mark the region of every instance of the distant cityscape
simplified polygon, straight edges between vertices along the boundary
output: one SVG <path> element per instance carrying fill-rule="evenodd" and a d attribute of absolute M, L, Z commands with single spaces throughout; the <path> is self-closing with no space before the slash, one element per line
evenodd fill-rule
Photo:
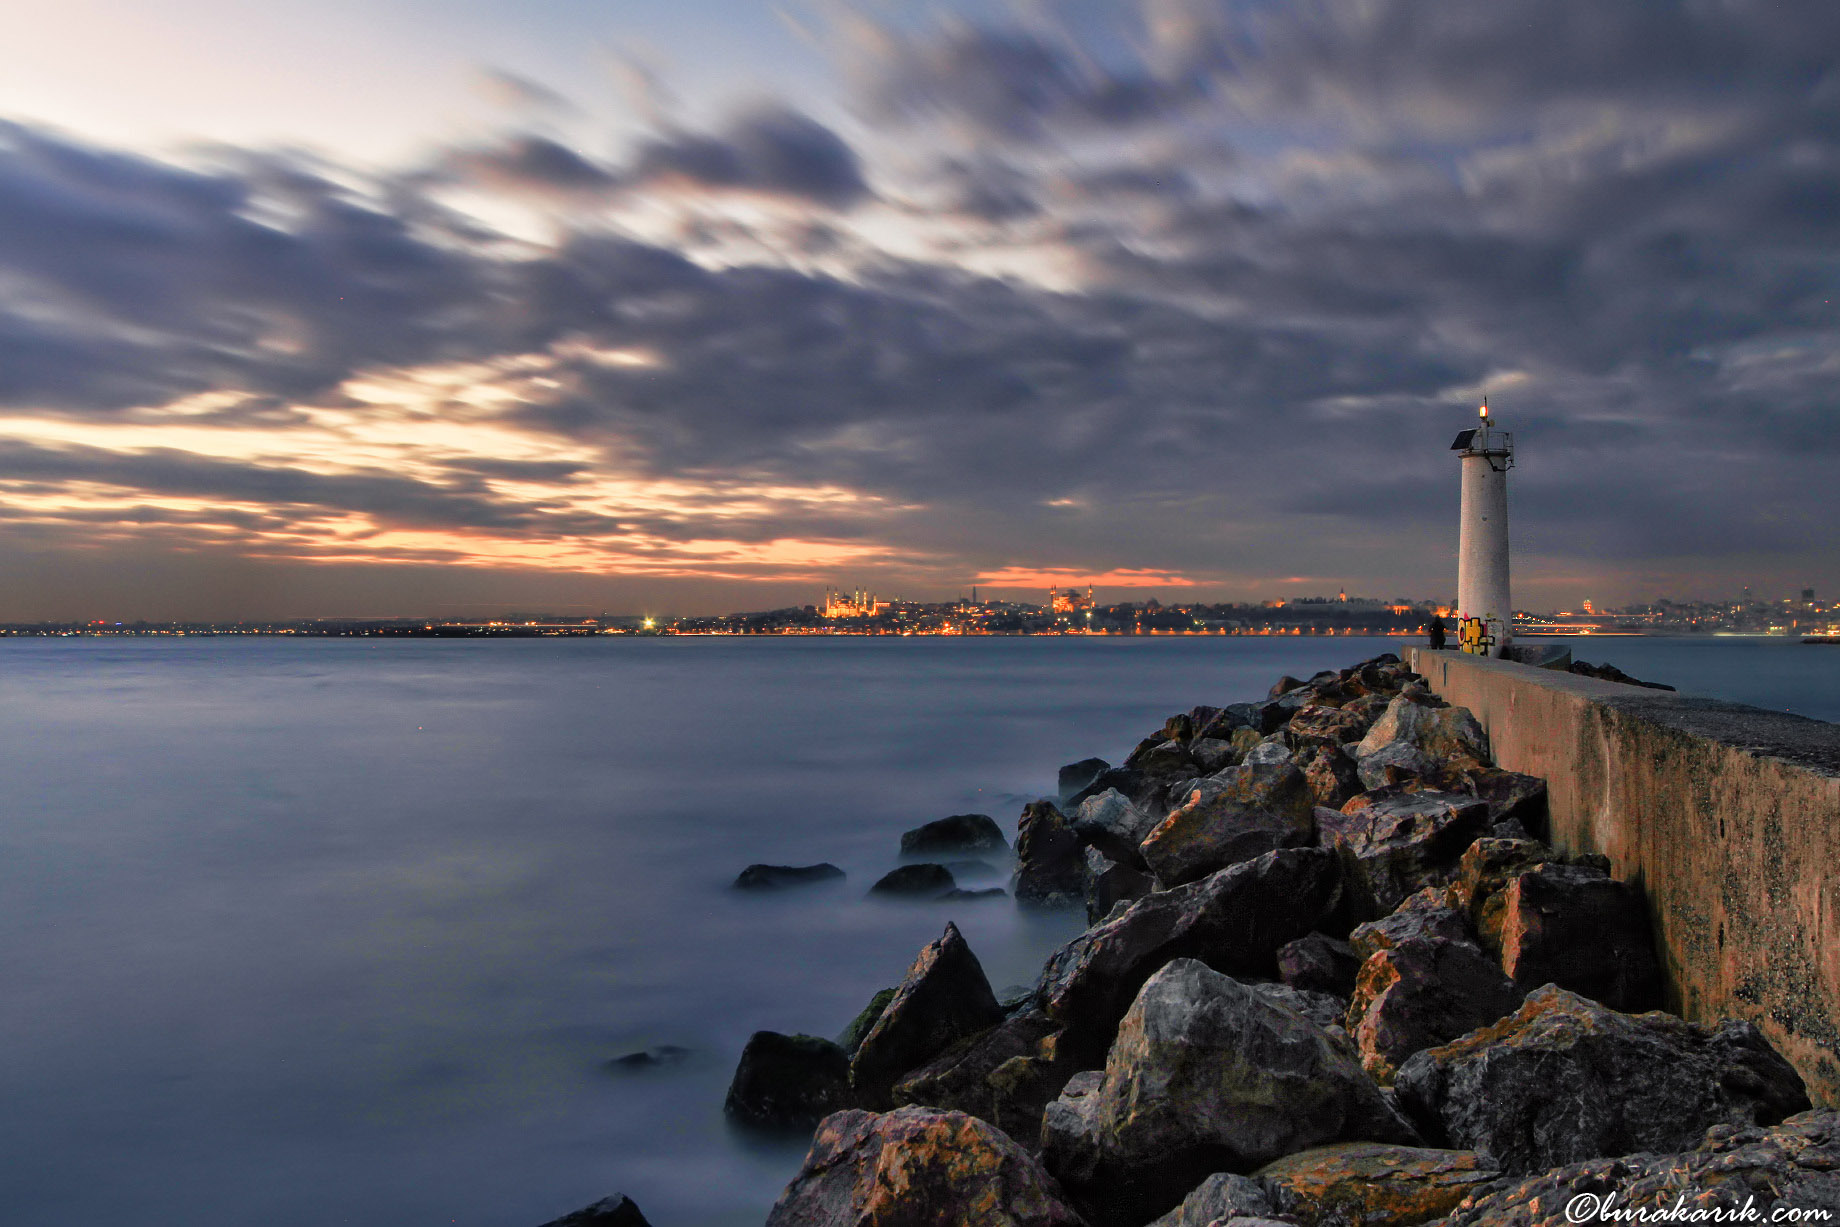
<path fill-rule="evenodd" d="M 1161 635 L 1416 636 L 1432 616 L 1453 617 L 1451 600 L 1353 597 L 1346 593 L 1245 603 L 1163 605 L 1156 599 L 1099 604 L 1091 587 L 1050 590 L 1043 604 L 981 598 L 974 586 L 969 596 L 944 603 L 881 598 L 867 591 L 826 590 L 817 604 L 755 612 L 670 618 L 603 614 L 591 617 L 530 613 L 489 620 L 375 618 L 176 622 L 114 622 L 105 620 L 0 624 L 0 636 L 284 635 L 330 637 L 534 637 L 605 635 Z M 1516 636 L 1604 634 L 1763 634 L 1825 636 L 1840 634 L 1840 603 L 1818 600 L 1812 588 L 1793 596 L 1765 599 L 1746 588 L 1738 599 L 1721 601 L 1660 599 L 1652 603 L 1600 609 L 1588 599 L 1576 610 L 1515 613 Z"/>

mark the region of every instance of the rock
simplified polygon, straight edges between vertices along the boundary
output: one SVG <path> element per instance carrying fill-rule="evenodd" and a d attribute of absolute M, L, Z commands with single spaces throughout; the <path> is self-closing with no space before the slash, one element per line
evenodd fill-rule
<path fill-rule="evenodd" d="M 852 1058 L 860 1047 L 863 1039 L 873 1027 L 895 995 L 897 989 L 889 986 L 876 992 L 869 1003 L 845 1028 L 836 1041 Z"/>
<path fill-rule="evenodd" d="M 605 1062 L 608 1069 L 618 1072 L 639 1072 L 682 1063 L 691 1055 L 691 1049 L 681 1046 L 665 1044 L 638 1051 L 627 1053 Z"/>
<path fill-rule="evenodd" d="M 968 879 L 989 879 L 999 876 L 1002 871 L 988 861 L 978 860 L 956 860 L 945 863 L 945 868 L 954 875 L 955 880 L 962 882 Z"/>
<path fill-rule="evenodd" d="M 838 867 L 828 862 L 805 866 L 787 866 L 763 864 L 751 864 L 741 872 L 732 885 L 733 889 L 755 891 L 773 890 L 825 881 L 841 880 L 847 875 Z"/>
<path fill-rule="evenodd" d="M 1349 943 L 1314 931 L 1281 947 L 1276 955 L 1280 979 L 1286 984 L 1298 989 L 1330 994 L 1346 999 L 1352 994 L 1362 962 Z"/>
<path fill-rule="evenodd" d="M 1408 688 L 1390 701 L 1384 713 L 1361 741 L 1357 758 L 1363 761 L 1392 743 L 1403 741 L 1413 745 L 1434 760 L 1459 766 L 1482 767 L 1489 763 L 1486 733 L 1467 708 L 1444 706 L 1426 690 Z"/>
<path fill-rule="evenodd" d="M 1104 1082 L 1104 1070 L 1076 1072 L 1067 1082 L 1059 1095 L 1044 1108 L 1041 1138 L 1041 1154 L 1053 1155 L 1064 1180 L 1082 1182 L 1090 1181 L 1097 1170 L 1100 1158 L 1101 1130 L 1098 1093 Z"/>
<path fill-rule="evenodd" d="M 1297 760 L 1316 806 L 1338 810 L 1364 787 L 1356 762 L 1339 746 L 1318 746 L 1299 753 Z"/>
<path fill-rule="evenodd" d="M 901 855 L 906 856 L 920 856 L 944 853 L 983 853 L 1008 852 L 1008 846 L 997 823 L 985 814 L 959 814 L 933 821 L 906 832 L 901 837 Z"/>
<path fill-rule="evenodd" d="M 1097 849 L 1112 861 L 1141 871 L 1147 867 L 1138 846 L 1158 825 L 1160 819 L 1139 807 L 1118 790 L 1108 790 L 1081 803 L 1071 829 L 1082 842 Z"/>
<path fill-rule="evenodd" d="M 1195 765 L 1182 741 L 1166 739 L 1152 744 L 1140 745 L 1126 760 L 1126 766 L 1134 769 L 1145 775 L 1165 781 L 1194 773 Z"/>
<path fill-rule="evenodd" d="M 629 1196 L 616 1195 L 550 1221 L 541 1227 L 651 1227 L 649 1222 Z"/>
<path fill-rule="evenodd" d="M 1203 773 L 1211 775 L 1236 764 L 1241 759 L 1241 753 L 1235 748 L 1230 740 L 1210 738 L 1198 738 L 1189 744 L 1190 758 Z"/>
<path fill-rule="evenodd" d="M 1501 1171 L 1488 1157 L 1472 1151 L 1434 1149 L 1369 1142 L 1344 1142 L 1310 1149 L 1274 1161 L 1255 1173 L 1275 1212 L 1305 1227 L 1411 1227 L 1441 1218 L 1464 1199 L 1499 1176 Z"/>
<path fill-rule="evenodd" d="M 1248 986 L 1270 1001 L 1294 1011 L 1314 1023 L 1332 1036 L 1346 1040 L 1344 1021 L 1348 1003 L 1346 998 L 1327 993 L 1300 989 L 1282 983 L 1252 982 Z"/>
<path fill-rule="evenodd" d="M 1468 942 L 1412 938 L 1380 950 L 1363 963 L 1347 1016 L 1347 1029 L 1361 1055 L 1363 1066 L 1377 1081 L 1390 1082 L 1399 1064 L 1413 1053 L 1455 1039 L 1515 1011 L 1525 995 L 1494 961 Z"/>
<path fill-rule="evenodd" d="M 1243 764 L 1248 767 L 1261 766 L 1277 767 L 1294 765 L 1295 761 L 1290 749 L 1280 740 L 1267 739 L 1248 751 L 1243 760 Z"/>
<path fill-rule="evenodd" d="M 1217 1173 L 1208 1178 L 1186 1196 L 1179 1206 L 1154 1221 L 1149 1227 L 1213 1227 L 1215 1223 L 1241 1222 L 1263 1218 L 1276 1212 L 1262 1184 L 1246 1176 L 1230 1173 Z"/>
<path fill-rule="evenodd" d="M 1060 1028 L 1039 1011 L 1024 1011 L 977 1035 L 962 1040 L 897 1082 L 891 1095 L 896 1105 L 918 1105 L 965 1112 L 997 1126 L 1029 1151 L 1038 1148 L 1043 1112 L 1075 1071 L 1060 1058 L 1053 1038 Z"/>
<path fill-rule="evenodd" d="M 1271 687 L 1266 698 L 1274 700 L 1285 694 L 1304 686 L 1305 682 L 1289 675 L 1284 675 Z"/>
<path fill-rule="evenodd" d="M 1682 1207 L 1677 1222 L 1742 1222 L 1747 1205 L 1755 1212 L 1754 1222 L 1777 1222 L 1810 1221 L 1822 1221 L 1806 1211 L 1827 1210 L 1827 1221 L 1840 1221 L 1840 1113 L 1828 1110 L 1801 1113 L 1772 1128 L 1713 1127 L 1695 1149 L 1673 1154 L 1641 1154 L 1569 1164 L 1527 1179 L 1502 1181 L 1478 1191 L 1449 1214 L 1445 1227 L 1567 1227 L 1576 1222 L 1639 1221 L 1634 1214 L 1645 1211 L 1654 1222 Z"/>
<path fill-rule="evenodd" d="M 1060 767 L 1057 779 L 1057 790 L 1059 798 L 1065 802 L 1090 785 L 1103 773 L 1110 769 L 1110 765 L 1106 760 L 1094 757 L 1081 760 Z"/>
<path fill-rule="evenodd" d="M 1448 893 L 1440 888 L 1426 888 L 1409 897 L 1387 916 L 1356 926 L 1348 940 L 1356 956 L 1364 963 L 1376 953 L 1410 940 L 1473 942 L 1473 933 L 1463 913 L 1451 906 Z"/>
<path fill-rule="evenodd" d="M 1089 799 L 1111 790 L 1117 791 L 1135 804 L 1151 804 L 1160 796 L 1166 780 L 1161 777 L 1152 777 L 1129 767 L 1119 767 L 1101 772 L 1091 783 L 1068 798 L 1067 805 L 1077 807 Z"/>
<path fill-rule="evenodd" d="M 1551 859 L 1551 854 L 1544 845 L 1532 840 L 1491 837 L 1478 838 L 1461 856 L 1452 889 L 1454 903 L 1466 913 L 1483 948 L 1499 957 L 1501 928 L 1507 885 L 1523 872 Z"/>
<path fill-rule="evenodd" d="M 809 1129 L 827 1114 L 855 1105 L 850 1083 L 850 1057 L 844 1048 L 828 1040 L 807 1035 L 786 1035 L 769 1031 L 755 1031 L 744 1048 L 725 1101 L 725 1111 L 740 1123 L 766 1129 Z"/>
<path fill-rule="evenodd" d="M 1357 759 L 1357 776 L 1363 787 L 1370 790 L 1422 779 L 1432 779 L 1444 771 L 1444 765 L 1410 742 L 1400 739 Z"/>
<path fill-rule="evenodd" d="M 1274 978 L 1277 949 L 1316 929 L 1334 932 L 1343 905 L 1336 857 L 1320 849 L 1282 849 L 1219 872 L 1197 882 L 1148 895 L 1061 947 L 1047 962 L 1037 987 L 1037 1001 L 1050 1016 L 1069 1026 L 1063 1042 L 1072 1046 L 1075 1060 L 1104 1053 L 1119 1020 L 1151 973 L 1175 958 L 1198 958 L 1219 971 L 1254 978 Z"/>
<path fill-rule="evenodd" d="M 1307 746 L 1338 746 L 1349 741 L 1361 741 L 1375 721 L 1357 709 L 1312 705 L 1301 708 L 1288 723 L 1288 735 L 1292 746 L 1301 749 Z"/>
<path fill-rule="evenodd" d="M 1044 1130 L 1043 1163 L 1076 1185 L 1076 1195 L 1091 1199 L 1102 1221 L 1126 1211 L 1134 1220 L 1172 1208 L 1205 1176 L 1219 1170 L 1245 1170 L 1305 1147 L 1335 1140 L 1418 1141 L 1350 1054 L 1305 1018 L 1247 986 L 1192 959 L 1177 959 L 1150 977 L 1126 1014 L 1107 1059 L 1103 1081 L 1080 1113 L 1096 1130 L 1086 1129 L 1071 1155 L 1059 1150 L 1059 1137 Z"/>
<path fill-rule="evenodd" d="M 1167 719 L 1161 731 L 1162 739 L 1185 743 L 1192 739 L 1195 733 L 1196 726 L 1191 715 L 1187 713 L 1182 713 L 1171 716 Z"/>
<path fill-rule="evenodd" d="M 1548 825 L 1547 791 L 1545 781 L 1537 777 L 1495 768 L 1482 768 L 1465 771 L 1463 789 L 1489 804 L 1490 826 L 1512 821 L 1518 822 L 1530 832 L 1545 833 Z"/>
<path fill-rule="evenodd" d="M 872 1107 L 887 1106 L 892 1085 L 904 1074 L 915 1069 L 961 1039 L 1001 1022 L 1002 1013 L 979 962 L 954 925 L 948 923 L 941 938 L 923 948 L 881 1015 L 862 1040 L 851 1062 L 851 1080 L 862 1102 Z"/>
<path fill-rule="evenodd" d="M 1194 791 L 1187 803 L 1174 811 L 1148 834 L 1139 848 L 1143 860 L 1160 881 L 1169 885 L 1180 885 L 1278 848 L 1309 844 L 1314 836 L 1311 797 L 1301 772 L 1288 762 L 1261 762 L 1251 758 L 1227 774 L 1218 787 Z"/>
<path fill-rule="evenodd" d="M 1504 970 L 1524 987 L 1552 982 L 1618 1010 L 1634 1012 L 1659 1007 L 1665 983 L 1655 954 L 1647 911 L 1637 890 L 1588 867 L 1544 863 L 1518 875 L 1504 893 L 1500 919 L 1501 960 Z"/>
<path fill-rule="evenodd" d="M 1344 859 L 1357 915 L 1370 918 L 1387 914 L 1409 895 L 1428 885 L 1445 885 L 1454 875 L 1456 860 L 1486 825 L 1487 805 L 1466 795 L 1430 791 L 1408 792 L 1386 790 L 1356 796 L 1344 807 L 1339 824 L 1319 832 L 1325 846 L 1334 846 Z"/>
<path fill-rule="evenodd" d="M 1040 907 L 1059 907 L 1080 904 L 1086 896 L 1087 877 L 1084 848 L 1067 817 L 1049 801 L 1037 801 L 1025 806 L 1019 819 L 1016 846 L 1016 867 L 1009 885 L 1019 904 Z"/>
<path fill-rule="evenodd" d="M 931 863 L 919 863 L 899 867 L 880 878 L 870 889 L 869 895 L 935 898 L 956 887 L 956 882 L 950 870 L 942 865 Z"/>
<path fill-rule="evenodd" d="M 1082 1219 L 1066 1204 L 1056 1183 L 1031 1156 L 994 1126 L 964 1113 L 907 1106 L 885 1114 L 846 1110 L 822 1121 L 803 1165 L 769 1213 L 766 1227 L 925 1227 L 947 1223 L 962 1227 L 1078 1227 Z"/>
<path fill-rule="evenodd" d="M 1451 1043 L 1417 1053 L 1402 1065 L 1395 1080 L 1400 1106 L 1431 1135 L 1454 1146 L 1487 1151 L 1511 1174 L 1522 1175 L 1592 1158 L 1689 1148 L 1711 1125 L 1771 1125 L 1809 1106 L 1801 1079 L 1748 1022 L 1727 1020 L 1714 1030 L 1662 1013 L 1622 1014 L 1551 984 L 1530 994 L 1517 1013 Z"/>
<path fill-rule="evenodd" d="M 1097 923 L 1109 916 L 1119 904 L 1133 902 L 1150 894 L 1156 887 L 1155 879 L 1145 872 L 1112 861 L 1096 848 L 1085 849 L 1087 880 L 1087 916 L 1089 925 Z"/>
<path fill-rule="evenodd" d="M 943 901 L 984 901 L 1008 898 L 1008 892 L 1000 886 L 976 889 L 956 888 L 938 897 Z"/>

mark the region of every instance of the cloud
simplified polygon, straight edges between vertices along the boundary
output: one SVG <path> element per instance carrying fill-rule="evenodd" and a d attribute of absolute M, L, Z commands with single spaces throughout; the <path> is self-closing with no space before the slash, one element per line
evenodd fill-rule
<path fill-rule="evenodd" d="M 787 107 L 769 105 L 746 112 L 718 133 L 708 135 L 680 132 L 657 138 L 640 146 L 633 159 L 630 177 L 639 184 L 681 180 L 707 188 L 753 191 L 799 199 L 834 208 L 849 208 L 871 195 L 855 152 L 829 128 Z"/>

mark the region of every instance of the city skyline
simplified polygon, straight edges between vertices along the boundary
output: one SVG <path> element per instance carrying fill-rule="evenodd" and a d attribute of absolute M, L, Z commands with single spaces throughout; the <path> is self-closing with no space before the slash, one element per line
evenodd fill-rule
<path fill-rule="evenodd" d="M 1287 7 L 1258 0 L 1052 1 L 1002 14 L 971 4 L 635 3 L 343 0 L 300 11 L 178 0 L 155 17 L 120 0 L 23 13 L 20 61 L 0 93 L 0 621 L 475 615 L 503 608 L 726 610 L 802 605 L 825 586 L 938 600 L 973 586 L 998 595 L 1093 585 L 1120 600 L 1213 603 L 1335 590 L 1454 591 L 1458 474 L 1446 446 L 1484 394 L 1521 448 L 1510 498 L 1516 607 L 1627 606 L 1659 595 L 1840 588 L 1840 495 L 1833 486 L 1840 182 L 1840 11 L 1819 3 L 1517 0 L 1462 14 L 1397 0 Z"/>

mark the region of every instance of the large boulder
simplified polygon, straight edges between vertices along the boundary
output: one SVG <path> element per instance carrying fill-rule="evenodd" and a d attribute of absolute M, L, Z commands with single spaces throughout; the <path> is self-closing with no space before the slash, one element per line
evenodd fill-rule
<path fill-rule="evenodd" d="M 1318 705 L 1304 706 L 1293 715 L 1287 726 L 1290 744 L 1299 750 L 1307 746 L 1338 746 L 1351 741 L 1359 742 L 1367 733 L 1374 721 L 1359 710 Z"/>
<path fill-rule="evenodd" d="M 652 1227 L 632 1199 L 623 1195 L 610 1197 L 546 1223 L 541 1227 Z"/>
<path fill-rule="evenodd" d="M 1465 1150 L 1447 1150 L 1371 1142 L 1341 1142 L 1307 1150 L 1275 1160 L 1254 1174 L 1273 1208 L 1269 1212 L 1306 1227 L 1414 1227 L 1440 1218 L 1501 1174 L 1488 1156 Z"/>
<path fill-rule="evenodd" d="M 1390 701 L 1384 713 L 1360 741 L 1357 757 L 1363 761 L 1390 745 L 1399 742 L 1409 743 L 1433 759 L 1461 767 L 1481 767 L 1489 764 L 1487 735 L 1467 708 L 1446 706 L 1425 691 L 1409 688 Z"/>
<path fill-rule="evenodd" d="M 1215 739 L 1231 741 L 1237 731 L 1251 729 L 1256 725 L 1258 703 L 1236 703 L 1221 709 L 1196 729 L 1196 739 Z"/>
<path fill-rule="evenodd" d="M 1311 794 L 1301 772 L 1289 762 L 1249 762 L 1218 777 L 1216 786 L 1197 790 L 1144 838 L 1139 849 L 1144 862 L 1160 881 L 1168 885 L 1186 884 L 1218 870 L 1280 848 L 1309 844 L 1315 836 Z"/>
<path fill-rule="evenodd" d="M 741 1124 L 767 1129 L 809 1129 L 826 1115 L 855 1105 L 850 1078 L 850 1054 L 840 1045 L 818 1037 L 758 1031 L 746 1043 L 726 1098 L 725 1111 Z"/>
<path fill-rule="evenodd" d="M 891 1094 L 896 1105 L 918 1105 L 965 1112 L 997 1126 L 1028 1150 L 1038 1146 L 1043 1110 L 1060 1092 L 1075 1069 L 1058 1059 L 1057 1045 L 1053 1041 L 1060 1027 L 1038 1011 L 1024 1011 L 977 1035 L 961 1040 L 896 1083 Z"/>
<path fill-rule="evenodd" d="M 1116 789 L 1108 790 L 1081 802 L 1071 829 L 1082 842 L 1097 849 L 1112 861 L 1141 871 L 1146 868 L 1140 849 L 1142 842 L 1157 826 L 1160 820 L 1157 815 L 1144 809 Z"/>
<path fill-rule="evenodd" d="M 1043 1010 L 1069 1028 L 1062 1042 L 1072 1044 L 1075 1059 L 1104 1053 L 1119 1020 L 1151 973 L 1176 958 L 1195 958 L 1224 973 L 1269 979 L 1277 975 L 1276 954 L 1281 946 L 1318 929 L 1334 933 L 1343 907 L 1337 858 L 1322 849 L 1283 849 L 1235 866 L 1188 885 L 1150 894 L 1072 940 L 1049 958 L 1037 986 L 1036 999 Z"/>
<path fill-rule="evenodd" d="M 895 987 L 888 987 L 877 991 L 866 1006 L 841 1032 L 836 1042 L 852 1057 L 860 1047 L 863 1040 L 897 993 Z"/>
<path fill-rule="evenodd" d="M 757 863 L 747 866 L 738 876 L 732 885 L 733 889 L 749 891 L 770 891 L 828 881 L 841 881 L 845 876 L 844 871 L 833 864 L 825 863 L 803 866 L 788 866 Z"/>
<path fill-rule="evenodd" d="M 1177 739 L 1163 740 L 1143 743 L 1126 758 L 1125 765 L 1151 778 L 1166 782 L 1170 780 L 1195 774 L 1195 765 L 1185 745 Z"/>
<path fill-rule="evenodd" d="M 1350 934 L 1349 943 L 1357 958 L 1364 963 L 1376 953 L 1410 940 L 1469 942 L 1473 940 L 1473 933 L 1462 912 L 1452 906 L 1447 890 L 1428 887 L 1409 897 L 1388 915 L 1356 926 Z"/>
<path fill-rule="evenodd" d="M 1467 914 L 1484 949 L 1499 956 L 1501 929 L 1508 885 L 1521 874 L 1553 858 L 1545 844 L 1529 839 L 1485 837 L 1478 839 L 1462 854 L 1451 890 L 1453 903 Z"/>
<path fill-rule="evenodd" d="M 1055 1136 L 1044 1136 L 1043 1164 L 1076 1185 L 1075 1193 L 1101 1209 L 1100 1219 L 1126 1214 L 1139 1221 L 1175 1206 L 1203 1177 L 1220 1170 L 1246 1171 L 1307 1146 L 1345 1139 L 1409 1142 L 1417 1140 L 1345 1048 L 1331 1041 L 1316 1024 L 1238 981 L 1187 958 L 1164 967 L 1147 981 L 1126 1015 L 1106 1061 L 1104 1078 L 1082 1115 L 1096 1126 L 1072 1154 L 1062 1153 Z"/>
<path fill-rule="evenodd" d="M 1390 743 L 1371 753 L 1357 757 L 1356 775 L 1363 788 L 1371 790 L 1422 780 L 1433 781 L 1447 770 L 1447 765 L 1409 741 L 1399 740 Z"/>
<path fill-rule="evenodd" d="M 903 833 L 901 837 L 901 855 L 906 856 L 923 856 L 948 853 L 970 854 L 1008 852 L 1008 846 L 998 825 L 990 816 L 982 814 L 959 814 L 932 821 Z"/>
<path fill-rule="evenodd" d="M 1153 1222 L 1149 1227 L 1211 1227 L 1215 1224 L 1235 1224 L 1247 1220 L 1266 1219 L 1276 1212 L 1263 1184 L 1247 1176 L 1231 1173 L 1217 1173 L 1209 1177 L 1187 1195 L 1181 1204 Z"/>
<path fill-rule="evenodd" d="M 1387 789 L 1356 796 L 1344 807 L 1340 821 L 1320 831 L 1323 844 L 1337 848 L 1347 867 L 1353 904 L 1361 918 L 1384 916 L 1410 895 L 1427 886 L 1445 885 L 1454 877 L 1457 859 L 1487 825 L 1487 804 L 1463 794 Z"/>
<path fill-rule="evenodd" d="M 1118 791 L 1137 805 L 1155 805 L 1161 798 L 1166 780 L 1163 776 L 1151 776 L 1130 767 L 1114 767 L 1101 772 L 1090 784 L 1066 798 L 1066 805 L 1076 808 L 1091 798 L 1113 790 Z"/>
<path fill-rule="evenodd" d="M 1431 1136 L 1453 1146 L 1488 1151 L 1512 1174 L 1527 1174 L 1592 1158 L 1689 1148 L 1714 1124 L 1770 1125 L 1810 1106 L 1801 1079 L 1750 1023 L 1730 1020 L 1712 1029 L 1662 1013 L 1624 1014 L 1550 984 L 1530 994 L 1517 1013 L 1451 1043 L 1415 1054 L 1402 1065 L 1395 1080 L 1400 1106 Z"/>
<path fill-rule="evenodd" d="M 941 938 L 923 948 L 891 999 L 857 1049 L 851 1063 L 851 1081 L 861 1102 L 873 1107 L 888 1107 L 894 1083 L 956 1042 L 995 1025 L 1004 1016 L 980 964 L 954 924 L 948 923 Z"/>
<path fill-rule="evenodd" d="M 1189 744 L 1190 755 L 1199 770 L 1205 774 L 1213 774 L 1236 764 L 1242 755 L 1229 739 L 1198 738 Z"/>
<path fill-rule="evenodd" d="M 1655 954 L 1648 915 L 1639 892 L 1590 867 L 1547 863 L 1520 874 L 1508 885 L 1503 902 L 1500 930 L 1502 968 L 1518 982 L 1529 987 L 1550 982 L 1623 1011 L 1640 1011 L 1660 1006 L 1665 982 Z"/>
<path fill-rule="evenodd" d="M 1078 1227 L 1082 1219 L 1064 1200 L 1056 1183 L 1022 1147 L 992 1125 L 962 1113 L 906 1106 L 885 1115 L 856 1110 L 837 1113 L 821 1122 L 803 1165 L 769 1213 L 766 1227 L 929 1227 L 949 1223 L 959 1227 Z"/>
<path fill-rule="evenodd" d="M 900 866 L 884 875 L 872 885 L 869 892 L 872 897 L 936 899 L 957 887 L 953 873 L 944 865 L 928 862 Z"/>
<path fill-rule="evenodd" d="M 1468 942 L 1426 940 L 1421 938 L 1402 941 L 1372 955 L 1362 966 L 1347 1016 L 1347 1029 L 1360 1053 L 1364 1068 L 1380 1082 L 1390 1082 L 1399 1064 L 1413 1053 L 1449 1041 L 1493 1022 L 1516 1009 L 1525 995 L 1494 961 Z"/>
<path fill-rule="evenodd" d="M 1112 861 L 1098 849 L 1089 847 L 1085 849 L 1087 920 L 1090 925 L 1099 923 L 1109 917 L 1119 904 L 1134 902 L 1152 893 L 1157 884 L 1152 876 L 1140 869 Z"/>
<path fill-rule="evenodd" d="M 1065 802 L 1093 783 L 1099 775 L 1110 769 L 1110 764 L 1103 759 L 1093 757 L 1062 766 L 1058 771 L 1057 790 L 1059 798 Z"/>
<path fill-rule="evenodd" d="M 1491 826 L 1508 822 L 1517 822 L 1529 832 L 1544 834 L 1548 824 L 1548 801 L 1545 781 L 1537 777 L 1495 768 L 1469 769 L 1463 773 L 1463 789 L 1489 805 L 1489 821 Z"/>
<path fill-rule="evenodd" d="M 1338 810 L 1364 788 L 1356 761 L 1339 746 L 1318 746 L 1298 753 L 1297 760 L 1316 806 Z"/>
<path fill-rule="evenodd" d="M 1279 976 L 1284 983 L 1295 988 L 1347 998 L 1353 993 L 1361 964 L 1350 943 L 1322 933 L 1310 933 L 1281 947 L 1277 953 Z"/>
<path fill-rule="evenodd" d="M 1076 906 L 1084 901 L 1088 885 L 1083 844 L 1073 830 L 1071 821 L 1048 800 L 1026 804 L 1019 819 L 1016 846 L 1016 865 L 1009 887 L 1020 905 L 1040 907 Z"/>
<path fill-rule="evenodd" d="M 1642 1154 L 1572 1163 L 1526 1179 L 1501 1181 L 1477 1191 L 1449 1214 L 1444 1227 L 1568 1227 L 1581 1222 L 1638 1221 L 1633 1215 L 1646 1211 L 1651 1222 L 1678 1212 L 1675 1222 L 1744 1222 L 1747 1209 L 1754 1212 L 1753 1222 L 1840 1221 L 1840 1113 L 1827 1109 L 1799 1114 L 1772 1128 L 1716 1126 L 1692 1150 L 1670 1154 Z M 1826 1211 L 1825 1221 L 1810 1212 Z"/>

